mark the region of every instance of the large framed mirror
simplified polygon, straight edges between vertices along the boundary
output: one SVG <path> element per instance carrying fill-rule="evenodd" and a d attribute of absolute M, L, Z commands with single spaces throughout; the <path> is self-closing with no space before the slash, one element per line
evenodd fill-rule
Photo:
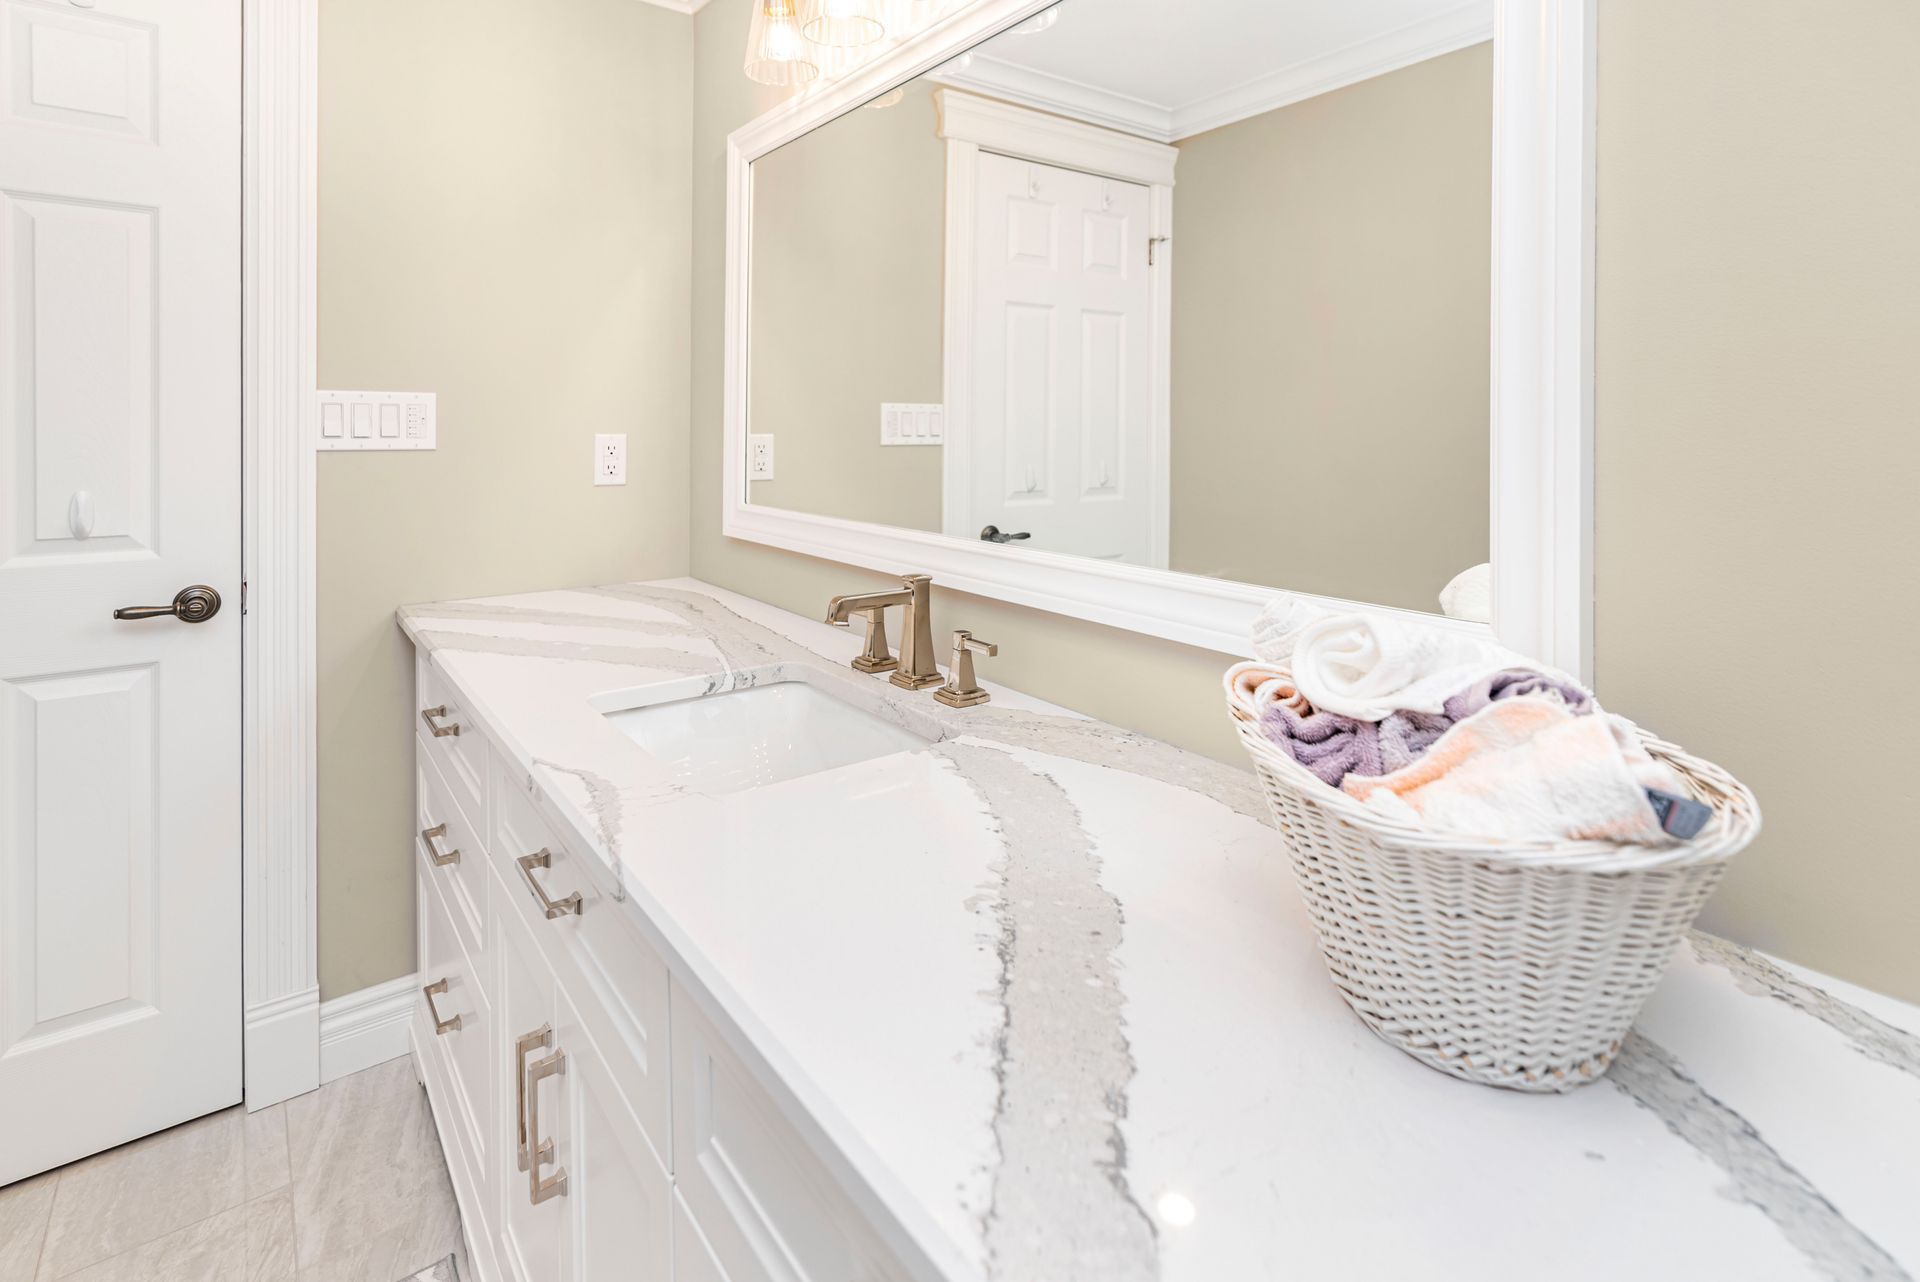
<path fill-rule="evenodd" d="M 927 571 L 946 586 L 1228 652 L 1245 652 L 1251 618 L 1277 590 L 1348 608 L 1409 612 L 1479 631 L 1576 673 L 1588 670 L 1591 496 L 1592 0 L 978 0 L 730 138 L 724 531 L 730 536 L 893 572 Z"/>

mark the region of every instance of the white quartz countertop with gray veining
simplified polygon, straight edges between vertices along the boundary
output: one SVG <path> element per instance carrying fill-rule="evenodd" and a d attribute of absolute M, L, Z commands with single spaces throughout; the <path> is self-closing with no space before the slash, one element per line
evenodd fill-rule
<path fill-rule="evenodd" d="M 520 768 L 538 805 L 605 861 L 610 882 L 779 1074 L 820 1134 L 931 1262 L 952 1279 L 1221 1281 L 1278 1278 L 1896 1279 L 1920 1272 L 1920 1011 L 1702 935 L 1684 944 L 1607 1079 L 1565 1097 L 1526 1096 L 1459 1082 L 1424 1068 L 1366 1031 L 1333 990 L 1252 775 L 994 687 L 994 703 L 958 712 L 848 669 L 858 637 L 689 579 L 407 607 L 401 625 Z M 803 679 L 937 741 L 925 748 L 724 797 L 688 791 L 602 712 L 752 684 Z"/>

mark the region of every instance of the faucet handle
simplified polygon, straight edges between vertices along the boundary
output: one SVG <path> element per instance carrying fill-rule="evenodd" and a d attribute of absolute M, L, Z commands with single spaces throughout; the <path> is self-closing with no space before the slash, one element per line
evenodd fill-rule
<path fill-rule="evenodd" d="M 891 671 L 898 667 L 898 660 L 890 651 L 885 628 L 885 606 L 875 606 L 857 611 L 865 619 L 865 635 L 862 653 L 850 663 L 853 668 L 864 673 L 873 674 Z"/>
<path fill-rule="evenodd" d="M 950 678 L 947 684 L 935 691 L 935 698 L 946 706 L 957 708 L 971 707 L 990 701 L 991 695 L 978 687 L 973 654 L 979 653 L 989 657 L 997 656 L 997 645 L 976 639 L 968 630 L 957 630 L 952 634 L 953 658 Z"/>

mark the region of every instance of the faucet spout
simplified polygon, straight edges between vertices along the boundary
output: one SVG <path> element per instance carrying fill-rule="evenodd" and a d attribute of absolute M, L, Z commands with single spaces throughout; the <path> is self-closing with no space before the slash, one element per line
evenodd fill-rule
<path fill-rule="evenodd" d="M 912 604 L 913 595 L 910 589 L 835 596 L 831 599 L 825 621 L 831 625 L 849 627 L 852 614 L 898 605 L 907 606 Z"/>

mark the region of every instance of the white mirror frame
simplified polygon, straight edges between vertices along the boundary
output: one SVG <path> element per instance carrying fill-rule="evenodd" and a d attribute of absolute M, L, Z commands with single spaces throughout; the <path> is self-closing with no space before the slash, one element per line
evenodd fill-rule
<path fill-rule="evenodd" d="M 1404 615 L 1494 636 L 1512 648 L 1588 679 L 1591 675 L 1594 134 L 1594 0 L 1494 0 L 1495 40 L 1491 447 L 1492 627 L 1365 603 L 1302 595 L 1332 607 Z M 1052 4 L 1052 0 L 977 0 L 835 81 L 788 101 L 729 136 L 724 378 L 723 531 L 727 536 L 891 573 L 930 573 L 940 586 L 1232 654 L 1249 654 L 1249 625 L 1276 588 L 951 538 L 942 535 L 750 504 L 746 462 L 753 161 L 875 97 L 941 64 Z"/>

